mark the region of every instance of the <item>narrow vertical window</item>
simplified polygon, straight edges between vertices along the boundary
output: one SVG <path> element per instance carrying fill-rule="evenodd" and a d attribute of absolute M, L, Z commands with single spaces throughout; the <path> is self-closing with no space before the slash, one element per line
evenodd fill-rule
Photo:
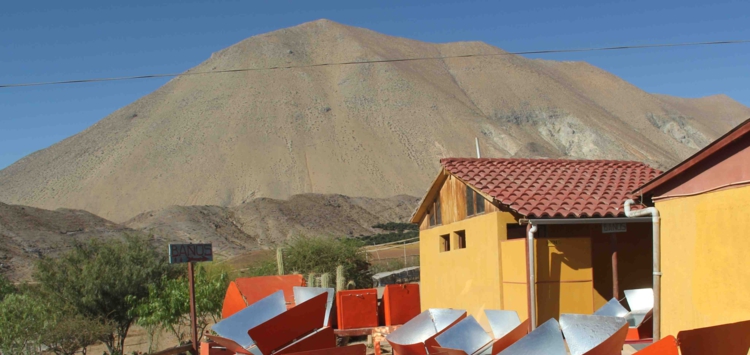
<path fill-rule="evenodd" d="M 478 214 L 483 213 L 485 212 L 485 208 L 484 199 L 480 194 L 476 193 L 475 197 L 476 207 L 476 213 Z"/>
<path fill-rule="evenodd" d="M 467 217 L 473 215 L 474 215 L 474 191 L 468 186 L 466 186 L 466 204 L 467 214 L 466 212 Z"/>
<path fill-rule="evenodd" d="M 441 225 L 442 223 L 442 219 L 441 206 L 440 199 L 438 198 L 435 203 L 435 208 L 434 208 L 436 219 L 436 223 L 437 225 Z"/>
<path fill-rule="evenodd" d="M 465 231 L 459 231 L 455 232 L 457 236 L 457 249 L 462 249 L 466 248 L 466 235 Z"/>
<path fill-rule="evenodd" d="M 428 216 L 429 218 L 429 224 L 430 226 L 434 226 L 436 221 L 435 220 L 435 215 L 434 211 L 431 211 Z"/>
<path fill-rule="evenodd" d="M 441 235 L 440 238 L 440 250 L 441 252 L 445 252 L 450 251 L 450 235 Z"/>

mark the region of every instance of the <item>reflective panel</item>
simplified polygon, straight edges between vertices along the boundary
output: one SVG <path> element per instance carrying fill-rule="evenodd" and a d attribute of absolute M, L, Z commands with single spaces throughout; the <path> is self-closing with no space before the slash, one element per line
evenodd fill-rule
<path fill-rule="evenodd" d="M 617 317 L 621 317 L 626 318 L 629 312 L 626 308 L 622 306 L 618 300 L 613 298 L 594 313 L 594 315 L 605 316 Z"/>
<path fill-rule="evenodd" d="M 232 340 L 244 348 L 250 347 L 254 342 L 247 333 L 248 330 L 286 311 L 286 306 L 283 291 L 278 291 L 246 307 L 242 310 L 223 320 L 213 325 L 212 330 L 216 332 L 219 336 Z"/>
<path fill-rule="evenodd" d="M 293 289 L 295 304 L 296 306 L 316 296 L 325 292 L 328 292 L 325 316 L 323 326 L 328 326 L 335 294 L 335 290 L 332 288 L 304 287 L 296 286 Z"/>
<path fill-rule="evenodd" d="M 560 315 L 560 325 L 572 355 L 582 355 L 601 344 L 627 326 L 627 321 L 621 317 L 602 316 L 596 315 L 566 314 Z M 624 336 L 622 340 L 624 343 Z"/>
<path fill-rule="evenodd" d="M 640 289 L 626 290 L 624 291 L 628 304 L 630 308 L 632 317 L 631 326 L 638 326 L 643 320 L 648 312 L 653 309 L 654 301 L 653 289 L 649 288 Z"/>
<path fill-rule="evenodd" d="M 443 332 L 435 338 L 440 347 L 462 350 L 468 354 L 472 354 L 493 340 L 488 334 L 487 334 L 479 323 L 475 320 L 473 316 L 469 316 Z"/>
<path fill-rule="evenodd" d="M 553 318 L 538 327 L 533 331 L 510 346 L 500 353 L 500 355 L 534 355 L 538 354 L 551 355 L 567 355 L 565 344 L 557 321 Z"/>
<path fill-rule="evenodd" d="M 497 339 L 501 338 L 517 327 L 521 322 L 516 311 L 504 310 L 485 310 L 485 314 L 488 320 L 493 333 L 493 337 Z"/>
<path fill-rule="evenodd" d="M 465 310 L 449 309 L 439 309 L 430 309 L 428 310 L 435 325 L 436 331 L 440 332 L 455 322 L 467 312 Z"/>
<path fill-rule="evenodd" d="M 642 289 L 638 289 L 626 290 L 624 292 L 630 308 L 632 312 L 645 313 L 653 309 L 654 304 L 654 300 L 653 289 L 649 288 Z"/>
<path fill-rule="evenodd" d="M 437 331 L 431 317 L 430 310 L 426 310 L 390 334 L 386 336 L 386 340 L 390 342 L 404 345 L 409 344 L 413 344 L 422 342 L 428 338 L 437 334 Z"/>

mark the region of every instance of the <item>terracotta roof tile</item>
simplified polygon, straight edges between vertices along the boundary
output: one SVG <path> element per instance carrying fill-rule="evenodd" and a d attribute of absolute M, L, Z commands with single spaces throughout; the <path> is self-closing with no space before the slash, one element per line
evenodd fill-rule
<path fill-rule="evenodd" d="M 512 209 L 529 218 L 562 217 L 602 217 L 625 216 L 622 207 L 625 200 L 635 196 L 630 193 L 640 186 L 660 175 L 661 171 L 654 169 L 643 163 L 630 161 L 592 160 L 515 159 L 460 158 L 441 159 L 442 166 L 449 172 Z"/>

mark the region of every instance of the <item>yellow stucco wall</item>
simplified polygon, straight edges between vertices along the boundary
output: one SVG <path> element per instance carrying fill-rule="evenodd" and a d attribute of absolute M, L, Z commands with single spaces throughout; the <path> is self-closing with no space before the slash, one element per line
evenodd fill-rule
<path fill-rule="evenodd" d="M 479 321 L 485 328 L 489 329 L 484 313 L 484 309 L 502 309 L 502 281 L 500 263 L 500 241 L 505 240 L 507 232 L 506 224 L 516 222 L 508 212 L 490 212 L 445 225 L 434 227 L 420 231 L 420 258 L 421 282 L 420 289 L 422 309 L 435 308 L 450 308 L 465 309 Z M 465 230 L 467 243 L 465 249 L 455 249 L 457 243 L 452 232 Z M 445 252 L 440 251 L 440 235 L 452 235 L 451 245 L 452 250 Z"/>
<path fill-rule="evenodd" d="M 677 335 L 678 331 L 746 320 L 750 320 L 750 186 L 655 202 L 661 216 L 662 308 L 661 335 Z"/>

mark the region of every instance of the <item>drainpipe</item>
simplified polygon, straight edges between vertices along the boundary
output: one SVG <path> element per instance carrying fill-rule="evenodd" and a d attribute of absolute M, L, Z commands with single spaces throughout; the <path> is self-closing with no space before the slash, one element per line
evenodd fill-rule
<path fill-rule="evenodd" d="M 630 206 L 635 202 L 631 199 L 624 201 L 624 210 L 627 217 L 638 217 L 651 215 L 652 219 L 653 257 L 653 281 L 654 304 L 653 313 L 653 340 L 657 342 L 660 338 L 660 322 L 661 324 L 660 300 L 661 296 L 660 283 L 662 273 L 660 269 L 660 218 L 658 210 L 654 207 L 650 207 L 639 210 L 631 211 Z"/>
<path fill-rule="evenodd" d="M 534 258 L 535 252 L 534 235 L 537 230 L 537 225 L 529 224 L 531 228 L 528 228 L 527 241 L 528 256 L 527 261 L 528 278 L 529 286 L 528 285 L 529 294 L 528 298 L 529 304 L 529 318 L 532 331 L 536 328 L 536 297 L 535 274 L 535 262 Z"/>

